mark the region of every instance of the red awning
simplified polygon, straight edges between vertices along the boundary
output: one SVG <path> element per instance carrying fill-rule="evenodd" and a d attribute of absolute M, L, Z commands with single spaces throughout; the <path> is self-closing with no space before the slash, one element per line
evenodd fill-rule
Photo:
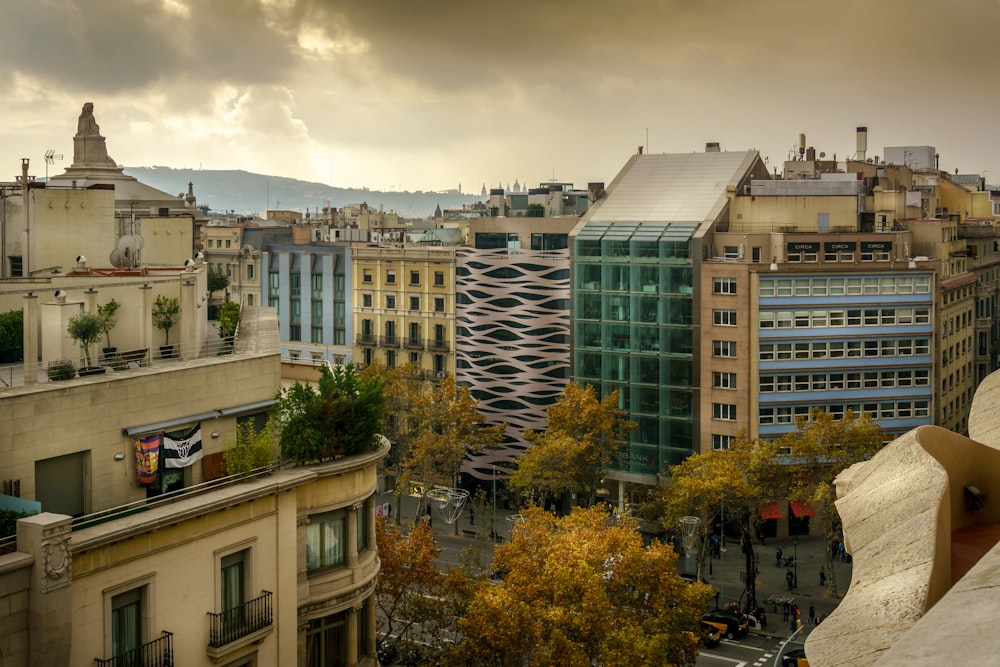
<path fill-rule="evenodd" d="M 799 518 L 815 515 L 815 510 L 808 501 L 791 501 L 790 506 L 794 515 Z"/>
<path fill-rule="evenodd" d="M 760 505 L 759 508 L 759 512 L 762 519 L 779 519 L 783 516 L 781 512 L 779 504 L 776 502 L 768 502 Z"/>

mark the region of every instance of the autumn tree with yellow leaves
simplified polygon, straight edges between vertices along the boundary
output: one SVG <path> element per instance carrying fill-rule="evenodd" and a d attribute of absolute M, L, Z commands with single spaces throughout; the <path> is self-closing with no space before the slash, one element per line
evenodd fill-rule
<path fill-rule="evenodd" d="M 746 572 L 756 572 L 756 557 L 752 542 L 755 517 L 761 503 L 781 493 L 780 487 L 774 487 L 780 467 L 777 458 L 778 449 L 774 443 L 750 440 L 743 430 L 727 449 L 709 451 L 692 455 L 679 464 L 670 468 L 670 484 L 661 487 L 664 525 L 668 531 L 677 532 L 680 518 L 684 516 L 696 516 L 701 520 L 698 541 L 697 575 L 701 577 L 707 558 L 706 542 L 717 517 L 738 528 L 746 561 Z M 745 607 L 756 608 L 755 577 L 747 577 Z"/>
<path fill-rule="evenodd" d="M 788 452 L 787 498 L 808 501 L 816 513 L 810 520 L 823 531 L 827 544 L 826 555 L 827 585 L 831 596 L 839 597 L 830 543 L 841 534 L 841 525 L 834 503 L 836 499 L 835 479 L 841 472 L 855 463 L 869 459 L 880 449 L 884 438 L 880 428 L 875 420 L 867 414 L 859 416 L 849 410 L 843 418 L 838 420 L 822 410 L 814 409 L 809 420 L 799 419 L 795 430 L 786 434 L 776 443 Z"/>
<path fill-rule="evenodd" d="M 578 508 L 562 519 L 535 507 L 524 512 L 524 520 L 515 525 L 510 542 L 497 547 L 493 566 L 504 574 L 500 584 L 477 589 L 460 624 L 462 639 L 446 657 L 444 664 L 505 666 L 552 665 L 567 667 L 669 665 L 689 664 L 697 653 L 696 627 L 711 594 L 710 586 L 686 583 L 677 576 L 673 548 L 657 542 L 645 547 L 634 520 L 626 517 L 612 520 L 602 507 Z"/>
<path fill-rule="evenodd" d="M 439 550 L 429 526 L 418 523 L 407 535 L 383 518 L 376 520 L 376 534 L 380 565 L 380 573 L 376 588 L 377 628 L 385 643 L 384 650 L 389 656 L 421 651 L 428 660 L 439 658 L 453 643 L 445 640 L 458 637 L 458 624 L 479 587 L 488 585 L 481 577 L 473 576 L 474 564 L 468 559 L 446 571 L 440 571 L 435 562 Z"/>
<path fill-rule="evenodd" d="M 559 401 L 548 408 L 547 430 L 540 432 L 529 430 L 524 432 L 524 438 L 534 445 L 518 460 L 518 468 L 510 477 L 508 484 L 511 488 L 543 504 L 545 499 L 566 494 L 576 494 L 578 503 L 587 506 L 592 505 L 608 466 L 617 459 L 619 448 L 636 424 L 627 419 L 627 413 L 618 407 L 619 396 L 617 390 L 599 401 L 594 387 L 569 383 Z"/>

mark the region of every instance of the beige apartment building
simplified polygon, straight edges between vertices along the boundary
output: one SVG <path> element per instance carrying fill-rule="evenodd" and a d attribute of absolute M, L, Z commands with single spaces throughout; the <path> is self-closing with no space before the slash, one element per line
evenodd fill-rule
<path fill-rule="evenodd" d="M 266 470 L 241 482 L 221 477 L 220 455 L 234 443 L 238 424 L 259 421 L 273 403 L 280 376 L 277 324 L 273 310 L 247 309 L 233 354 L 182 360 L 149 360 L 148 365 L 82 378 L 0 389 L 0 476 L 26 501 L 39 501 L 42 512 L 19 522 L 17 539 L 0 541 L 0 586 L 4 665 L 67 664 L 228 665 L 317 664 L 376 665 L 373 593 L 378 569 L 374 532 L 377 467 L 389 447 L 315 466 Z M 138 441 L 200 426 L 202 457 L 180 468 L 161 468 L 163 479 L 171 471 L 171 487 L 144 487 L 137 460 Z"/>
<path fill-rule="evenodd" d="M 351 259 L 350 263 L 354 330 L 354 362 L 366 365 L 378 360 L 390 367 L 412 363 L 422 370 L 427 380 L 437 380 L 455 372 L 455 247 L 417 244 L 355 244 L 350 247 Z"/>

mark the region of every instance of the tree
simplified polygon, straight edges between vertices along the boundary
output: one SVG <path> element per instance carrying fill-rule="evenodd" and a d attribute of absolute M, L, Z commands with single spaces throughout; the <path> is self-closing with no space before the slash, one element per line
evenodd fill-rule
<path fill-rule="evenodd" d="M 376 376 L 360 376 L 351 363 L 346 366 L 320 367 L 318 389 L 299 383 L 280 391 L 275 408 L 280 418 L 281 428 L 280 443 L 282 455 L 301 464 L 374 450 L 380 446 L 378 437 L 383 433 L 386 412 L 383 380 Z"/>
<path fill-rule="evenodd" d="M 448 376 L 436 384 L 412 408 L 415 430 L 408 454 L 403 466 L 406 480 L 414 476 L 429 484 L 455 487 L 463 463 L 468 454 L 477 454 L 487 447 L 492 448 L 501 442 L 507 423 L 486 426 L 486 420 L 478 410 L 478 404 L 467 387 L 457 387 L 453 377 Z"/>
<path fill-rule="evenodd" d="M 235 336 L 241 319 L 241 305 L 236 302 L 226 302 L 221 308 L 218 321 L 218 333 L 221 338 L 226 339 Z"/>
<path fill-rule="evenodd" d="M 165 332 L 165 345 L 169 345 L 169 331 L 176 325 L 180 311 L 180 304 L 178 298 L 159 295 L 155 300 L 152 311 L 152 319 L 155 326 Z"/>
<path fill-rule="evenodd" d="M 428 384 L 423 380 L 421 370 L 414 363 L 389 368 L 383 363 L 377 360 L 360 371 L 362 375 L 378 377 L 384 380 L 387 412 L 385 434 L 393 445 L 385 464 L 395 469 L 397 480 L 403 477 L 403 464 L 407 457 L 412 440 L 419 431 L 418 415 L 413 408 L 426 399 L 429 392 Z M 402 485 L 395 485 L 395 499 L 398 507 L 400 494 L 403 492 Z M 396 512 L 396 523 L 401 523 L 401 513 Z"/>
<path fill-rule="evenodd" d="M 223 291 L 227 289 L 230 283 L 229 277 L 221 271 L 213 269 L 209 269 L 207 276 L 207 290 L 209 294 L 209 299 L 214 298 L 213 296 L 215 292 Z"/>
<path fill-rule="evenodd" d="M 537 497 L 567 493 L 576 493 L 581 504 L 592 505 L 608 466 L 617 458 L 619 446 L 637 424 L 626 419 L 626 412 L 618 408 L 618 390 L 599 401 L 594 387 L 590 385 L 584 388 L 576 383 L 567 385 L 563 396 L 548 409 L 547 430 L 543 432 L 525 431 L 524 438 L 535 445 L 519 459 L 518 468 L 508 481 L 509 486 Z"/>
<path fill-rule="evenodd" d="M 671 532 L 677 531 L 681 516 L 695 516 L 701 519 L 697 545 L 699 552 L 697 575 L 701 576 L 707 554 L 706 541 L 717 516 L 721 527 L 724 532 L 726 524 L 736 526 L 739 531 L 746 563 L 746 572 L 756 572 L 756 557 L 752 541 L 755 533 L 753 526 L 761 502 L 780 492 L 780 487 L 775 487 L 777 449 L 775 443 L 750 440 L 743 430 L 726 450 L 716 450 L 695 454 L 670 469 L 671 484 L 663 486 L 664 525 Z M 756 578 L 751 576 L 746 581 L 744 608 L 752 610 L 756 608 Z"/>
<path fill-rule="evenodd" d="M 827 543 L 826 556 L 827 583 L 831 596 L 839 597 L 830 544 L 832 540 L 840 536 L 840 521 L 834 503 L 836 496 L 834 480 L 841 472 L 855 463 L 870 459 L 881 447 L 883 436 L 878 424 L 867 413 L 859 417 L 849 410 L 841 420 L 835 420 L 830 414 L 814 408 L 809 420 L 799 419 L 796 425 L 796 430 L 783 436 L 777 444 L 788 449 L 790 462 L 787 478 L 788 498 L 809 501 L 816 514 L 810 519 L 822 529 Z"/>
<path fill-rule="evenodd" d="M 536 507 L 525 511 L 525 520 L 516 525 L 510 542 L 498 547 L 493 565 L 504 573 L 501 584 L 477 589 L 460 626 L 463 636 L 446 658 L 446 664 L 506 666 L 538 665 L 605 666 L 687 664 L 696 652 L 695 630 L 712 591 L 707 585 L 687 585 L 676 573 L 673 548 L 656 541 L 646 548 L 633 520 L 626 518 L 612 522 L 601 507 L 578 509 L 560 519 Z"/>
<path fill-rule="evenodd" d="M 223 456 L 226 474 L 231 475 L 240 474 L 244 475 L 272 464 L 275 459 L 276 445 L 279 439 L 279 424 L 272 414 L 261 431 L 256 430 L 252 421 L 248 421 L 238 424 L 235 444 L 224 451 Z"/>
<path fill-rule="evenodd" d="M 376 520 L 376 537 L 381 566 L 376 589 L 376 604 L 380 613 L 377 620 L 379 633 L 388 644 L 387 653 L 394 655 L 402 653 L 416 645 L 432 643 L 445 637 L 456 637 L 458 624 L 475 592 L 485 582 L 471 575 L 468 561 L 446 572 L 439 571 L 435 561 L 439 550 L 429 526 L 422 524 L 415 526 L 407 536 L 382 517 Z M 445 647 L 442 641 L 439 646 L 433 646 L 434 652 L 439 655 Z"/>
<path fill-rule="evenodd" d="M 113 298 L 105 304 L 98 305 L 97 310 L 97 314 L 101 317 L 102 323 L 101 328 L 106 337 L 107 347 L 111 349 L 110 336 L 110 332 L 117 324 L 118 318 L 117 313 L 121 305 L 118 301 Z"/>
<path fill-rule="evenodd" d="M 85 357 L 87 367 L 91 367 L 91 360 L 89 348 L 99 337 L 102 334 L 103 320 L 97 313 L 81 312 L 70 318 L 67 328 L 67 332 L 70 337 L 82 345 Z"/>

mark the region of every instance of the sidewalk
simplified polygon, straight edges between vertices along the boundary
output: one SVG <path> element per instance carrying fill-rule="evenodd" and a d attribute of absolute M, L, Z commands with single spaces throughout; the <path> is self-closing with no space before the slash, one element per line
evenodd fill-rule
<path fill-rule="evenodd" d="M 782 605 L 767 603 L 770 596 L 790 598 L 799 608 L 804 630 L 799 636 L 805 638 L 813 626 L 808 618 L 810 605 L 814 607 L 817 615 L 828 616 L 838 605 L 841 599 L 829 597 L 829 571 L 826 585 L 820 586 L 819 567 L 827 568 L 825 539 L 820 536 L 798 537 L 798 545 L 793 545 L 791 538 L 767 538 L 766 544 L 754 543 L 758 564 L 756 591 L 758 605 L 766 609 L 767 629 L 755 628 L 753 632 L 783 638 L 792 632 L 790 618 L 784 620 Z M 719 605 L 724 608 L 731 600 L 739 602 L 744 590 L 745 559 L 739 541 L 727 538 L 727 549 L 721 559 L 709 559 L 704 566 L 712 571 L 701 574 L 720 592 Z M 842 596 L 847 592 L 852 576 L 852 564 L 834 559 L 834 573 L 836 577 L 838 593 Z M 796 556 L 797 566 L 775 567 L 775 553 L 780 546 L 785 556 Z M 789 591 L 786 577 L 788 570 L 798 574 L 798 586 Z M 684 572 L 686 567 L 695 568 L 694 561 L 680 557 L 677 568 Z"/>

